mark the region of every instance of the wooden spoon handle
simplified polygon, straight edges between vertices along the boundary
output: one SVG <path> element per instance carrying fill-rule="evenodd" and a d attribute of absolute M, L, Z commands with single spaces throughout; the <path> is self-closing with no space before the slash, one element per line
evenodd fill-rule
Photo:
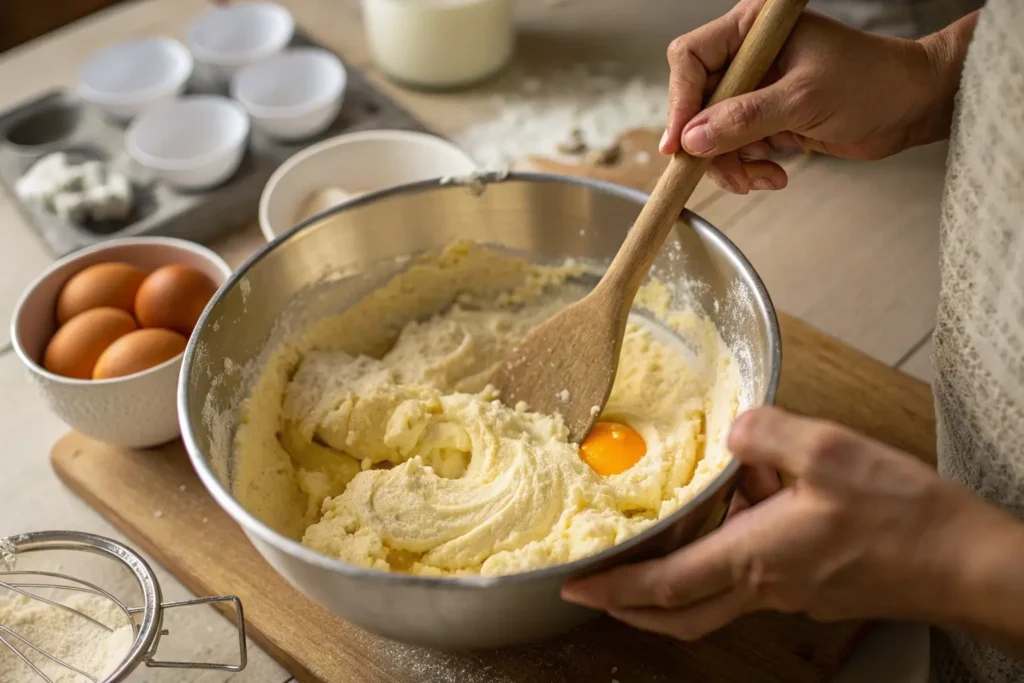
<path fill-rule="evenodd" d="M 625 298 L 620 303 L 627 311 L 667 236 L 711 162 L 711 158 L 698 158 L 681 151 L 673 156 L 600 284 L 610 286 Z M 723 100 L 752 91 L 762 80 L 784 44 L 809 0 L 767 0 L 718 86 L 706 106 L 710 106 Z"/>

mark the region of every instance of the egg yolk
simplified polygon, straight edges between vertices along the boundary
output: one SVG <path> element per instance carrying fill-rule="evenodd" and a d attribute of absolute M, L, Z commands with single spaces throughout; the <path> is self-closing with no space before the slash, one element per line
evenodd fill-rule
<path fill-rule="evenodd" d="M 598 475 L 607 476 L 621 473 L 636 464 L 646 453 L 646 444 L 641 435 L 629 426 L 613 422 L 597 422 L 580 445 L 580 455 L 584 462 Z"/>

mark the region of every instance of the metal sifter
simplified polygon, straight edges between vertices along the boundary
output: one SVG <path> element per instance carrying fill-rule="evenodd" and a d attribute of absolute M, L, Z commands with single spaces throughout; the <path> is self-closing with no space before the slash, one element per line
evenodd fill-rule
<path fill-rule="evenodd" d="M 34 661 L 41 663 L 43 659 L 95 683 L 115 683 L 125 680 L 129 674 L 142 664 L 148 667 L 167 668 L 208 669 L 237 672 L 245 668 L 247 659 L 245 628 L 241 601 L 235 596 L 208 597 L 174 602 L 163 602 L 159 583 L 151 567 L 140 555 L 119 542 L 93 534 L 70 531 L 43 531 L 23 534 L 0 540 L 0 596 L 5 592 L 15 593 L 66 611 L 112 632 L 112 628 L 81 612 L 41 593 L 63 594 L 86 593 L 106 598 L 125 614 L 134 631 L 132 646 L 118 666 L 105 678 L 100 680 L 47 652 L 20 635 L 8 625 L 0 622 L 0 653 L 6 648 L 36 673 L 40 681 L 54 682 L 26 654 L 36 653 Z M 164 611 L 172 608 L 230 601 L 234 607 L 239 649 L 238 664 L 173 661 L 156 660 L 160 638 L 169 634 L 162 626 Z M 15 570 L 13 559 L 48 551 L 65 551 L 89 553 L 102 556 L 127 568 L 137 582 L 142 595 L 142 605 L 130 606 L 110 592 L 96 584 L 59 571 Z"/>

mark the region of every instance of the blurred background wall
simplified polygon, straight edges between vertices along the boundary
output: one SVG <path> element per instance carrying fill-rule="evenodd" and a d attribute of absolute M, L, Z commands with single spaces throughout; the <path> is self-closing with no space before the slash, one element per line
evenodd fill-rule
<path fill-rule="evenodd" d="M 0 52 L 4 51 L 111 5 L 116 4 L 122 0 L 0 0 Z M 176 0 L 164 0 L 172 3 Z"/>
<path fill-rule="evenodd" d="M 935 31 L 982 5 L 984 0 L 812 0 L 811 6 L 842 21 L 873 31 L 909 37 L 915 37 Z M 4 51 L 123 0 L 0 0 L 0 52 Z M 705 0 L 662 0 L 666 2 L 702 2 Z M 278 0 L 287 5 L 289 0 Z M 172 3 L 177 0 L 161 0 Z"/>

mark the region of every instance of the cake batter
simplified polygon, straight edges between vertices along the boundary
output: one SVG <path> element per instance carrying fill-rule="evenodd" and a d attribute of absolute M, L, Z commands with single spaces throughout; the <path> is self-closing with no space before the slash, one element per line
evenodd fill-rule
<path fill-rule="evenodd" d="M 646 449 L 636 463 L 619 473 L 600 476 L 581 458 L 560 417 L 503 405 L 486 378 L 519 337 L 586 291 L 569 280 L 579 267 L 545 268 L 460 242 L 441 253 L 421 260 L 337 318 L 314 325 L 274 353 L 243 411 L 243 423 L 236 436 L 234 490 L 241 503 L 264 521 L 318 551 L 356 565 L 423 575 L 508 574 L 571 561 L 608 549 L 674 511 L 707 485 L 729 460 L 724 445 L 726 432 L 740 405 L 740 371 L 712 323 L 694 312 L 670 312 L 668 288 L 653 282 L 638 294 L 637 304 L 686 338 L 692 349 L 673 341 L 653 322 L 634 315 L 626 331 L 619 370 L 601 420 L 627 425 L 642 437 Z"/>

